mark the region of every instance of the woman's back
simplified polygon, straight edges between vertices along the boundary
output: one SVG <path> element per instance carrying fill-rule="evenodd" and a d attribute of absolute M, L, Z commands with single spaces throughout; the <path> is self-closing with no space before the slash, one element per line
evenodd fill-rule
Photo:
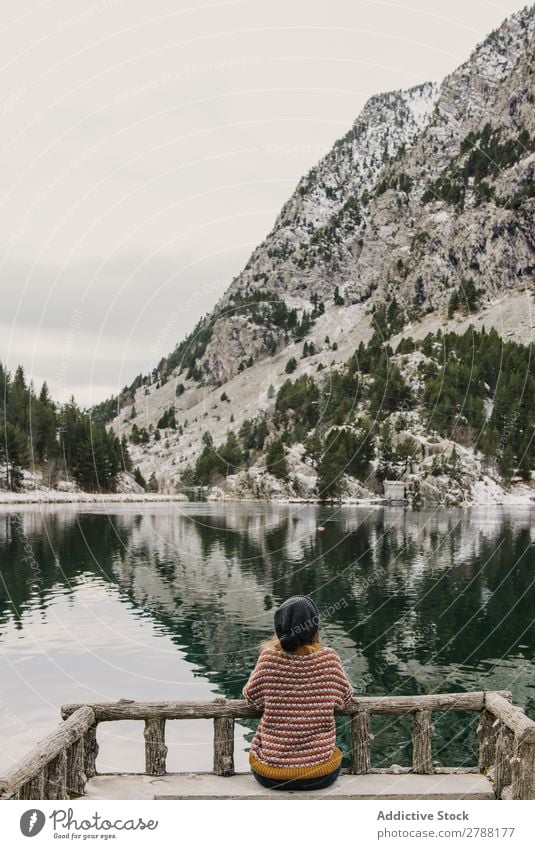
<path fill-rule="evenodd" d="M 297 778 L 311 778 L 326 775 L 340 766 L 341 752 L 335 745 L 335 730 L 334 710 L 346 704 L 352 697 L 352 688 L 343 669 L 338 654 L 333 649 L 315 642 L 288 652 L 277 645 L 262 652 L 255 668 L 243 692 L 248 702 L 262 710 L 263 714 L 251 747 L 250 762 L 253 770 L 266 777 L 286 779 Z"/>

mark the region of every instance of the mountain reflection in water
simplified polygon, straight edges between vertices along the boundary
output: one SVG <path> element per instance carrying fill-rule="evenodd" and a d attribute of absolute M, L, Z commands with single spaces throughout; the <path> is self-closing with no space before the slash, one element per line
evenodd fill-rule
<path fill-rule="evenodd" d="M 271 633 L 273 610 L 286 596 L 311 593 L 323 616 L 322 638 L 338 650 L 358 693 L 407 694 L 482 689 L 511 689 L 515 701 L 535 717 L 535 562 L 533 512 L 529 507 L 414 511 L 392 508 L 322 507 L 307 505 L 228 505 L 161 503 L 143 505 L 67 506 L 0 508 L 0 663 L 2 686 L 0 706 L 0 769 L 4 769 L 57 723 L 61 702 L 126 698 L 211 698 L 217 693 L 237 699 L 255 661 L 260 640 Z M 475 762 L 477 716 L 466 714 L 437 714 L 434 753 L 437 763 L 460 764 Z M 168 723 L 171 768 L 210 768 L 211 732 L 210 722 Z M 103 730 L 100 769 L 142 769 L 142 732 L 137 723 L 112 724 Z M 374 766 L 410 763 L 410 719 L 374 718 Z M 240 765 L 246 765 L 245 747 L 253 724 L 244 723 L 236 729 Z M 347 721 L 340 720 L 340 741 L 347 748 Z"/>

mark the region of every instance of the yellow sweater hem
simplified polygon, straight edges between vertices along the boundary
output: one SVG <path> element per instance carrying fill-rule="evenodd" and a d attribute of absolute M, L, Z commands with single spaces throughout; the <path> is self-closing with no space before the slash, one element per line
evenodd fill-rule
<path fill-rule="evenodd" d="M 341 765 L 342 755 L 342 751 L 335 746 L 333 753 L 329 759 L 321 763 L 309 766 L 299 767 L 282 767 L 272 766 L 261 761 L 251 753 L 249 755 L 249 762 L 252 769 L 259 774 L 267 778 L 279 779 L 313 778 L 325 776 L 337 769 Z"/>

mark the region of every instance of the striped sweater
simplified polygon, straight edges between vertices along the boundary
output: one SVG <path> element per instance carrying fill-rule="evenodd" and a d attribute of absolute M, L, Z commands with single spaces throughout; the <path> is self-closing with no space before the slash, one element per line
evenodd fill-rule
<path fill-rule="evenodd" d="M 330 773 L 340 765 L 342 754 L 335 744 L 336 733 L 333 709 L 346 705 L 354 693 L 337 653 L 331 648 L 316 643 L 302 646 L 290 653 L 283 651 L 280 644 L 261 653 L 256 666 L 243 690 L 243 694 L 249 704 L 264 711 L 252 743 L 249 761 L 253 770 L 266 777 L 286 779 L 319 777 Z"/>

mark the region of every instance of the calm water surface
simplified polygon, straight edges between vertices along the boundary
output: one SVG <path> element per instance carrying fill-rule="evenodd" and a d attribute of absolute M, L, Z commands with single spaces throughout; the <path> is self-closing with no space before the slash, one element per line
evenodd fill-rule
<path fill-rule="evenodd" d="M 61 703 L 91 700 L 238 697 L 257 656 L 257 643 L 271 632 L 273 610 L 286 596 L 311 593 L 323 614 L 323 639 L 338 650 L 357 692 L 371 694 L 408 694 L 506 688 L 535 719 L 535 525 L 534 508 L 414 511 L 392 508 L 184 504 L 162 503 L 146 505 L 67 506 L 0 508 L 0 773 L 56 725 Z M 99 727 L 99 770 L 143 770 L 142 723 L 110 723 Z M 168 723 L 169 769 L 210 769 L 211 760 L 211 724 L 208 720 Z M 435 762 L 451 765 L 474 763 L 477 717 L 469 714 L 436 715 Z M 374 718 L 374 765 L 409 764 L 411 755 L 409 720 Z M 236 729 L 237 764 L 244 767 L 252 726 L 245 723 Z M 347 748 L 347 722 L 339 723 L 340 744 Z"/>

